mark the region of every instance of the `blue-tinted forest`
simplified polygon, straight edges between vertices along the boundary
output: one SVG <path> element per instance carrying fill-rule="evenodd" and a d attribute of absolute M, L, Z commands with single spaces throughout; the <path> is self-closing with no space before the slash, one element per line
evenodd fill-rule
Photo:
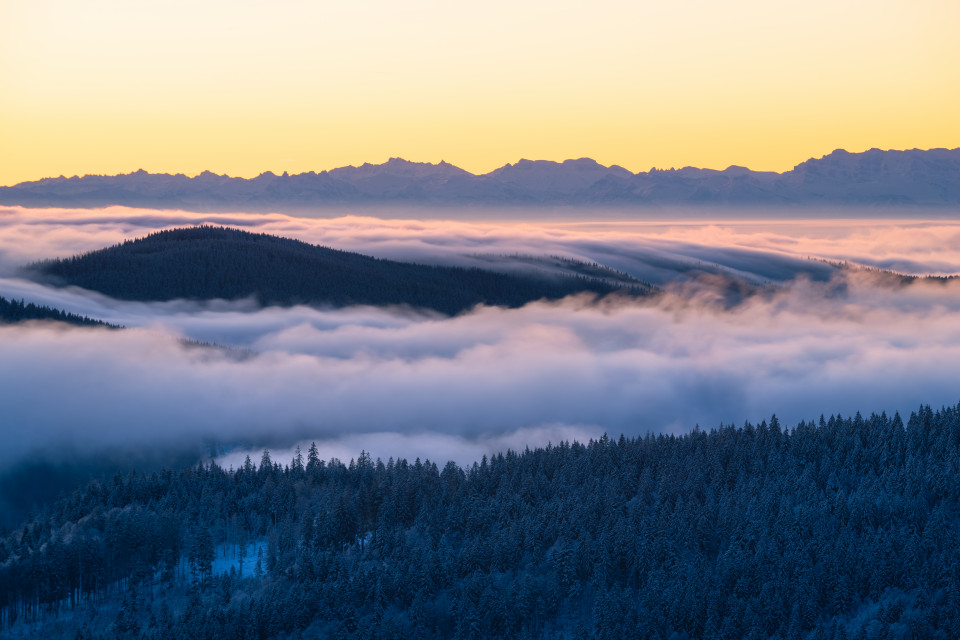
<path fill-rule="evenodd" d="M 609 439 L 500 454 L 465 468 L 422 461 L 372 460 L 365 453 L 348 463 L 320 460 L 314 447 L 282 465 L 265 453 L 260 461 L 229 470 L 213 464 L 97 479 L 0 537 L 0 607 L 4 632 L 83 638 L 598 638 L 956 638 L 960 633 L 960 408 L 922 408 L 903 423 L 899 416 L 836 417 L 787 429 L 776 421 L 683 434 Z M 256 570 L 216 572 L 216 560 L 221 554 L 256 548 Z"/>
<path fill-rule="evenodd" d="M 49 320 L 84 326 L 112 326 L 99 320 L 71 313 L 44 305 L 38 305 L 24 300 L 8 299 L 0 296 L 0 324 L 21 322 L 33 320 Z"/>

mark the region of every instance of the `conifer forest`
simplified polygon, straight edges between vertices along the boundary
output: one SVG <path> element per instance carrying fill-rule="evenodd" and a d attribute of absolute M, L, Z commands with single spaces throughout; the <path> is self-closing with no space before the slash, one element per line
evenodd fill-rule
<path fill-rule="evenodd" d="M 273 460 L 269 451 L 233 470 L 210 463 L 150 473 L 132 472 L 91 481 L 0 537 L 0 635 L 79 638 L 560 638 L 825 638 L 956 638 L 960 632 L 960 406 L 935 409 L 924 406 L 903 421 L 899 415 L 837 416 L 787 427 L 776 419 L 674 435 L 603 438 L 498 454 L 466 467 L 423 460 L 373 460 L 364 452 L 348 462 L 320 459 L 314 446 L 288 460 Z"/>

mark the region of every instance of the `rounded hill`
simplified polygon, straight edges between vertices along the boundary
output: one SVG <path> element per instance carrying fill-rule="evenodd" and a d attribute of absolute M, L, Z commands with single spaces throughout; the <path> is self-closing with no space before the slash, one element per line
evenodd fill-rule
<path fill-rule="evenodd" d="M 58 284 L 79 286 L 121 299 L 141 301 L 235 299 L 253 297 L 262 305 L 404 305 L 455 315 L 478 304 L 516 307 L 538 299 L 557 299 L 583 291 L 603 295 L 620 291 L 636 296 L 650 290 L 638 280 L 635 286 L 588 277 L 506 273 L 476 268 L 433 266 L 382 259 L 310 244 L 297 240 L 223 227 L 201 226 L 167 230 L 73 257 L 39 262 L 28 268 L 35 275 Z"/>

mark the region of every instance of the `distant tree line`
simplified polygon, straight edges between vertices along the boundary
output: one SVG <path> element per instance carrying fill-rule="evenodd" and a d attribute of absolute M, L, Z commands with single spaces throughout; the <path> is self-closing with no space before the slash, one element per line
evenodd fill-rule
<path fill-rule="evenodd" d="M 54 283 L 75 285 L 121 299 L 146 301 L 178 299 L 238 299 L 253 297 L 262 305 L 312 304 L 339 307 L 349 305 L 407 305 L 453 315 L 481 304 L 517 307 L 538 299 L 559 299 L 575 293 L 647 295 L 651 286 L 639 281 L 615 284 L 598 277 L 504 273 L 476 268 L 442 267 L 380 259 L 260 233 L 206 225 L 158 232 L 114 246 L 65 259 L 58 259 L 32 264 L 27 271 Z"/>
<path fill-rule="evenodd" d="M 417 460 L 373 460 L 365 453 L 347 463 L 320 460 L 315 446 L 282 467 L 265 450 L 258 466 L 249 459 L 237 470 L 209 464 L 148 474 L 136 472 L 90 482 L 0 538 L 0 623 L 9 631 L 31 622 L 48 637 L 111 638 L 391 638 L 800 639 L 948 639 L 960 634 L 960 405 L 935 411 L 925 406 L 903 423 L 899 416 L 833 417 L 784 429 L 777 420 L 685 434 L 596 440 L 493 455 L 465 468 Z M 225 548 L 245 548 L 252 541 L 263 541 L 263 572 L 214 574 L 211 562 Z"/>
<path fill-rule="evenodd" d="M 52 320 L 82 326 L 91 326 L 116 327 L 99 320 L 63 311 L 59 309 L 27 302 L 22 299 L 18 300 L 14 299 L 10 300 L 0 296 L 0 323 L 13 323 L 31 320 Z"/>

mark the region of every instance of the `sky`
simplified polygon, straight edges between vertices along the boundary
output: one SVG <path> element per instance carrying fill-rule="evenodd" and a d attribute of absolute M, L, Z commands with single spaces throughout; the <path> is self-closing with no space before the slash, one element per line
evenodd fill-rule
<path fill-rule="evenodd" d="M 952 0 L 813 0 L 789 3 L 760 0 L 656 2 L 647 1 L 493 0 L 482 3 L 369 0 L 322 2 L 303 0 L 4 0 L 0 12 L 0 185 L 52 176 L 147 171 L 195 174 L 207 170 L 248 178 L 265 171 L 296 173 L 400 157 L 419 162 L 447 161 L 479 174 L 522 158 L 560 160 L 585 156 L 634 171 L 685 166 L 721 168 L 734 164 L 778 172 L 836 149 L 960 147 L 960 37 L 960 4 Z"/>

